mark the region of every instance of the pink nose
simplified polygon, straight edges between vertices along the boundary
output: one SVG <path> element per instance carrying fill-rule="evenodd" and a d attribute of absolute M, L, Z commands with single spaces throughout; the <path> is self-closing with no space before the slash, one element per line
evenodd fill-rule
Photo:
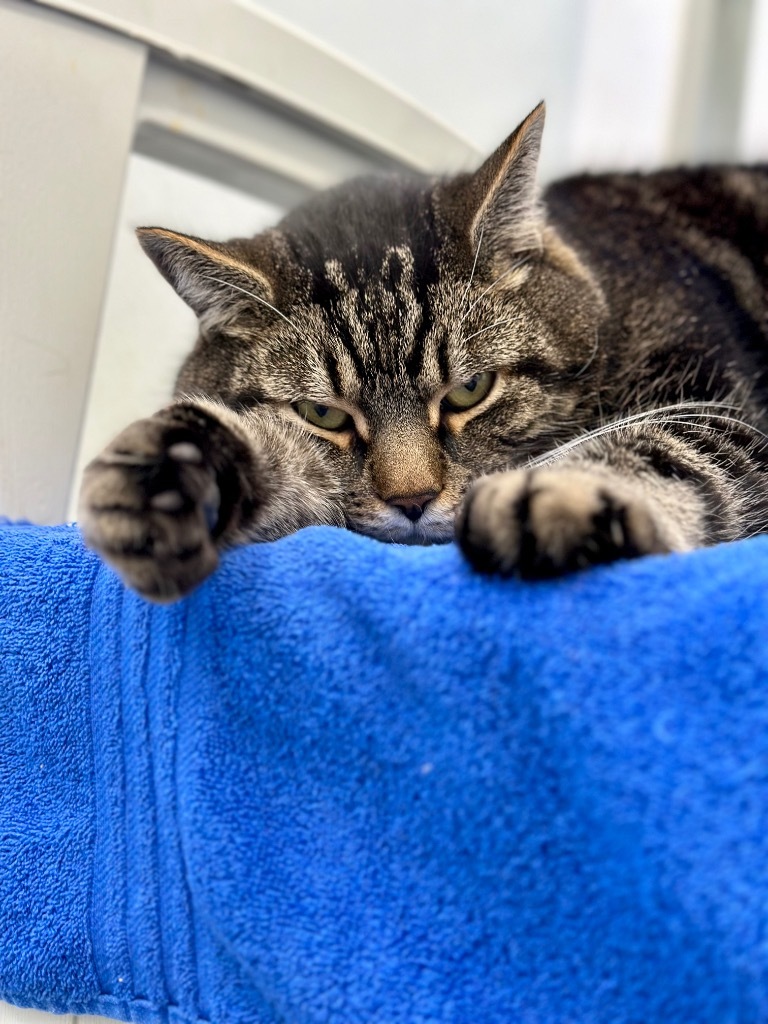
<path fill-rule="evenodd" d="M 420 519 L 428 502 L 434 499 L 436 495 L 435 491 L 423 494 L 392 498 L 388 499 L 388 504 L 398 507 L 410 521 L 415 522 Z"/>

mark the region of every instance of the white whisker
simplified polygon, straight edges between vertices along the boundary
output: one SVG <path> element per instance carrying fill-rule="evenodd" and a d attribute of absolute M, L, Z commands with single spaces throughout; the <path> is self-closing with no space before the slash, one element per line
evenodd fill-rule
<path fill-rule="evenodd" d="M 484 224 L 481 224 L 480 233 L 472 267 L 469 281 L 461 300 L 460 306 L 464 304 L 470 291 L 474 276 L 482 243 L 484 228 Z"/>
<path fill-rule="evenodd" d="M 595 359 L 599 348 L 599 330 L 596 326 L 595 331 L 595 338 L 592 351 L 586 362 L 576 374 L 575 374 L 573 379 L 577 379 L 583 375 Z"/>
<path fill-rule="evenodd" d="M 512 323 L 520 321 L 523 317 L 517 316 L 498 321 L 479 329 L 470 335 L 462 339 L 462 344 L 483 333 L 493 329 L 499 327 Z"/>
<path fill-rule="evenodd" d="M 497 285 L 501 281 L 508 277 L 516 271 L 528 261 L 528 257 L 523 257 L 515 262 L 506 272 L 500 275 L 480 293 L 474 301 L 465 311 L 459 321 L 460 324 L 483 297 Z"/>
<path fill-rule="evenodd" d="M 758 527 L 758 528 L 749 533 L 741 536 L 737 539 L 744 540 L 750 540 L 756 537 L 760 536 L 764 536 L 766 532 L 764 528 Z"/>
<path fill-rule="evenodd" d="M 270 309 L 284 320 L 295 330 L 295 326 L 289 318 L 269 302 L 261 297 L 231 282 L 209 275 L 202 275 L 205 279 L 233 289 L 262 304 Z"/>
<path fill-rule="evenodd" d="M 601 426 L 567 442 L 548 452 L 529 460 L 529 466 L 533 468 L 545 465 L 563 458 L 577 447 L 606 435 L 634 425 L 647 424 L 662 426 L 668 423 L 675 423 L 703 429 L 717 429 L 714 425 L 695 422 L 698 417 L 737 425 L 753 432 L 768 442 L 768 436 L 758 428 L 736 417 L 726 415 L 715 410 L 726 410 L 737 411 L 736 407 L 726 402 L 691 402 L 689 403 L 678 403 L 634 414 Z"/>
<path fill-rule="evenodd" d="M 755 433 L 768 442 L 768 436 L 758 428 L 738 418 L 715 414 L 706 414 L 706 418 L 737 425 Z M 661 426 L 672 423 L 684 424 L 690 428 L 694 428 L 702 430 L 715 430 L 718 428 L 711 424 L 699 423 L 695 422 L 694 417 L 683 417 L 679 418 L 666 418 L 658 422 Z"/>

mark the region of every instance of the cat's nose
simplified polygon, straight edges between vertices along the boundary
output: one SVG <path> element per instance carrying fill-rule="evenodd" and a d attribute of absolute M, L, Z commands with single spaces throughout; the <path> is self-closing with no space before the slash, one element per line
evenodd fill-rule
<path fill-rule="evenodd" d="M 398 507 L 411 522 L 415 522 L 420 519 L 429 501 L 433 500 L 437 496 L 437 492 L 428 492 L 428 493 L 398 497 L 388 499 L 387 503 L 394 506 Z"/>

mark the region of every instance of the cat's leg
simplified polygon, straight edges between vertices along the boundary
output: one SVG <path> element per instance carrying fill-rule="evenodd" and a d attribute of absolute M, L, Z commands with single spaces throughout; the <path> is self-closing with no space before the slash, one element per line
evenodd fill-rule
<path fill-rule="evenodd" d="M 240 414 L 214 402 L 181 401 L 126 428 L 85 470 L 80 497 L 79 524 L 87 544 L 104 558 L 134 590 L 155 601 L 170 601 L 190 591 L 216 568 L 222 549 L 245 541 L 275 539 L 310 524 L 344 524 L 330 475 L 303 431 L 270 410 L 258 409 Z"/>
<path fill-rule="evenodd" d="M 657 427 L 628 428 L 575 446 L 562 458 L 549 464 L 496 473 L 477 481 L 468 493 L 457 518 L 457 538 L 468 559 L 480 571 L 516 574 L 529 579 L 554 577 L 594 565 L 649 554 L 687 550 L 768 529 L 766 478 L 756 457 L 763 436 L 751 431 L 725 433 L 704 422 L 674 430 Z"/>

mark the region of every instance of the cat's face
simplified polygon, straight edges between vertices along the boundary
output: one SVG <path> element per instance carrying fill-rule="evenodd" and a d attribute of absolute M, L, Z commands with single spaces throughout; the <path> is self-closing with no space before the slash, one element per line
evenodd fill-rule
<path fill-rule="evenodd" d="M 179 374 L 178 392 L 211 396 L 238 410 L 266 405 L 310 435 L 342 485 L 348 527 L 388 541 L 428 543 L 452 538 L 454 512 L 469 483 L 480 475 L 516 464 L 573 431 L 593 360 L 600 307 L 599 292 L 571 250 L 545 225 L 533 185 L 543 111 L 539 107 L 476 174 L 440 181 L 382 179 L 349 183 L 313 199 L 263 235 L 218 246 L 160 229 L 141 229 L 143 247 L 200 318 L 201 338 Z"/>

